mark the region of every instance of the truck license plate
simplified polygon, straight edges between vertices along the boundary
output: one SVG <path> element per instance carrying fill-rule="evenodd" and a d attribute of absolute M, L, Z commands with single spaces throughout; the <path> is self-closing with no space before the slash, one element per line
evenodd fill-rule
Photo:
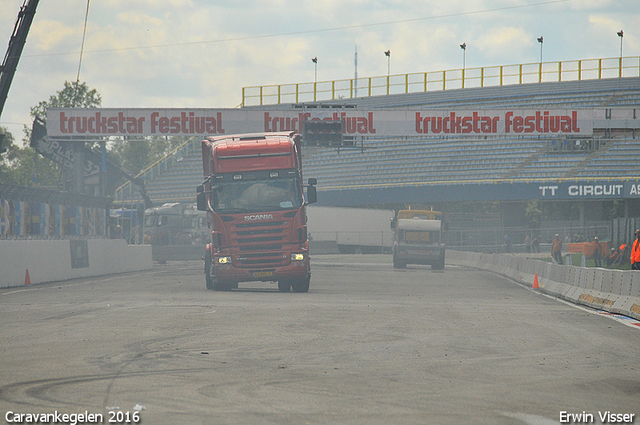
<path fill-rule="evenodd" d="M 273 271 L 258 271 L 252 273 L 252 277 L 256 278 L 259 277 L 269 277 L 273 276 Z"/>

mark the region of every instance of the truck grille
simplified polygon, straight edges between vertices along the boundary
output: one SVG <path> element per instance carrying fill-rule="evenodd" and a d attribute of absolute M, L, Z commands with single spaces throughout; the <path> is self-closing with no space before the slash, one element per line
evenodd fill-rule
<path fill-rule="evenodd" d="M 249 268 L 270 266 L 271 267 L 287 264 L 289 260 L 287 252 L 283 251 L 283 244 L 286 243 L 286 228 L 290 224 L 284 221 L 259 221 L 261 222 L 241 223 L 235 225 L 235 230 L 231 231 L 232 246 L 239 247 L 239 253 L 234 259 L 236 266 Z"/>
<path fill-rule="evenodd" d="M 241 254 L 237 259 L 239 265 L 252 266 L 278 265 L 282 263 L 283 258 L 281 253 L 277 252 L 272 252 L 270 253 L 244 254 Z"/>

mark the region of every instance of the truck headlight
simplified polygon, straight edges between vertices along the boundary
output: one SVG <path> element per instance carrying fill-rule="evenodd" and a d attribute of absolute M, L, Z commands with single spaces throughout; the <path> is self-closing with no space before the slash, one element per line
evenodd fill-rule
<path fill-rule="evenodd" d="M 217 259 L 217 263 L 220 264 L 226 264 L 231 263 L 231 257 L 227 256 L 223 257 L 218 257 Z"/>
<path fill-rule="evenodd" d="M 294 261 L 302 261 L 305 259 L 305 255 L 302 253 L 295 253 L 291 254 L 291 260 Z"/>

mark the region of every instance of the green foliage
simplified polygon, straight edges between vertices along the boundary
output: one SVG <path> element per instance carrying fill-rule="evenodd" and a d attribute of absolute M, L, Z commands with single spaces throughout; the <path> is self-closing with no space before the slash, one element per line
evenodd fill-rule
<path fill-rule="evenodd" d="M 29 147 L 31 129 L 24 126 L 24 147 L 16 146 L 14 136 L 4 130 L 7 134 L 4 145 L 8 151 L 0 157 L 0 182 L 24 186 L 55 187 L 60 186 L 62 175 L 62 166 L 48 159 L 36 154 L 34 149 Z M 30 109 L 31 117 L 46 117 L 47 109 L 51 107 L 99 107 L 101 103 L 101 98 L 96 89 L 90 89 L 86 83 L 78 83 L 65 81 L 63 89 L 51 96 L 48 101 L 43 101 Z"/>
<path fill-rule="evenodd" d="M 54 95 L 50 96 L 49 101 L 42 101 L 30 109 L 31 116 L 35 118 L 37 116 L 45 118 L 48 108 L 75 108 L 73 107 L 83 108 L 100 107 L 102 99 L 96 89 L 90 89 L 86 83 L 71 82 L 65 81 L 63 89 L 59 91 Z"/>
<path fill-rule="evenodd" d="M 0 159 L 0 182 L 8 184 L 23 186 L 32 186 L 49 187 L 56 186 L 60 178 L 61 167 L 57 164 L 36 154 L 35 150 L 29 147 L 22 148 L 14 143 L 14 139 L 12 134 L 7 132 L 7 151 Z"/>
<path fill-rule="evenodd" d="M 537 200 L 528 202 L 525 211 L 525 216 L 528 222 L 530 228 L 539 228 L 542 218 L 542 211 Z"/>
<path fill-rule="evenodd" d="M 7 147 L 7 152 L 6 152 L 0 156 L 0 182 L 5 183 L 13 183 L 14 180 L 13 177 L 12 169 L 10 165 L 14 158 L 12 155 L 14 150 L 16 146 L 13 144 L 14 140 L 12 133 L 8 132 L 5 127 L 0 127 L 0 132 L 6 136 L 3 142 L 3 146 Z"/>

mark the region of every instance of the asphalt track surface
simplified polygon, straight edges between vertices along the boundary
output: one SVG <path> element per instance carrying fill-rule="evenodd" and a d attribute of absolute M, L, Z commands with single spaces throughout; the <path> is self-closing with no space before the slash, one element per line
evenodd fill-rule
<path fill-rule="evenodd" d="M 313 258 L 311 288 L 309 294 L 279 293 L 275 284 L 254 282 L 230 292 L 206 291 L 201 262 L 178 262 L 155 266 L 151 271 L 107 276 L 0 290 L 1 349 L 0 354 L 0 423 L 14 423 L 7 412 L 46 414 L 56 412 L 102 414 L 104 421 L 138 411 L 142 424 L 560 424 L 564 414 L 593 414 L 593 423 L 600 423 L 598 412 L 634 415 L 632 423 L 640 423 L 640 327 L 636 321 L 612 320 L 610 316 L 582 309 L 540 294 L 494 274 L 447 265 L 444 272 L 431 271 L 428 266 L 410 266 L 405 270 L 394 270 L 387 256 L 320 257 Z"/>

